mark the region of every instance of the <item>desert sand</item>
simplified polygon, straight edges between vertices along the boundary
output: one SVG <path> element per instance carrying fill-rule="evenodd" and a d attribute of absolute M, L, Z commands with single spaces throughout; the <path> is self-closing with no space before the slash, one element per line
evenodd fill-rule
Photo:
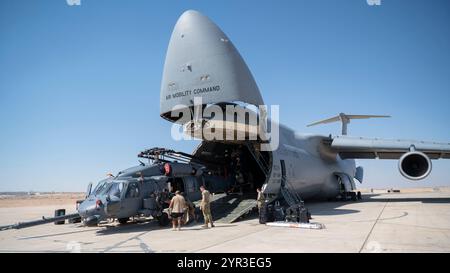
<path fill-rule="evenodd" d="M 0 196 L 0 208 L 25 207 L 31 207 L 55 205 L 69 205 L 74 206 L 77 200 L 81 200 L 85 198 L 85 193 L 39 193 L 41 194 L 25 195 L 4 195 Z"/>

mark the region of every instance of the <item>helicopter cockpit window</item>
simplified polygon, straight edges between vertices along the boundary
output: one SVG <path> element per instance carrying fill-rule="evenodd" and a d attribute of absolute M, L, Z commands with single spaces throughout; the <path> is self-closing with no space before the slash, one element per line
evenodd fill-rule
<path fill-rule="evenodd" d="M 126 194 L 126 198 L 134 198 L 139 197 L 139 188 L 138 183 L 133 183 L 135 182 L 128 184 L 128 189 Z"/>
<path fill-rule="evenodd" d="M 120 198 L 123 188 L 123 183 L 121 182 L 117 183 L 113 183 L 110 188 L 109 191 L 109 195 L 118 197 L 119 198 Z"/>
<path fill-rule="evenodd" d="M 94 195 L 98 195 L 99 193 L 105 189 L 108 184 L 107 185 L 107 181 L 103 181 L 105 180 L 101 181 L 100 181 L 97 185 L 92 192 Z"/>

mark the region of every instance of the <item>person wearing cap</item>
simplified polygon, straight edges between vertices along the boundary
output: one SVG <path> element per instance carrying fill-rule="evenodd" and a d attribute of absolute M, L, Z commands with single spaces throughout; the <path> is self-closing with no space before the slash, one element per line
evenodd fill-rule
<path fill-rule="evenodd" d="M 182 217 L 185 211 L 186 207 L 186 202 L 183 196 L 181 195 L 179 190 L 175 191 L 175 196 L 171 199 L 169 207 L 171 216 L 172 218 L 173 230 L 178 230 L 178 232 L 181 228 L 181 225 Z"/>

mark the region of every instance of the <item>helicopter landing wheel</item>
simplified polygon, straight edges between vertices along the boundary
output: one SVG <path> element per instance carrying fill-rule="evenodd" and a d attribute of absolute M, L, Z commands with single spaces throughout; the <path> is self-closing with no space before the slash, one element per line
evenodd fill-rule
<path fill-rule="evenodd" d="M 162 213 L 161 216 L 157 217 L 159 218 L 157 219 L 160 226 L 167 226 L 169 223 L 169 218 L 167 213 Z"/>
<path fill-rule="evenodd" d="M 120 224 L 126 224 L 128 222 L 129 218 L 128 217 L 126 218 L 119 218 L 118 221 Z"/>

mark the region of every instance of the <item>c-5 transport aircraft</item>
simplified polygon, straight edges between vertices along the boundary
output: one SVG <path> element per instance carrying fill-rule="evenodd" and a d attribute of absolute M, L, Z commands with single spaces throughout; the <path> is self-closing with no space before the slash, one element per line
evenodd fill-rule
<path fill-rule="evenodd" d="M 346 196 L 356 198 L 354 179 L 363 182 L 363 168 L 355 165 L 355 159 L 399 159 L 398 167 L 402 175 L 411 180 L 419 180 L 428 176 L 432 168 L 431 159 L 450 158 L 450 143 L 445 143 L 354 137 L 347 136 L 347 123 L 354 118 L 386 117 L 381 116 L 347 115 L 342 113 L 338 116 L 318 123 L 326 123 L 341 120 L 343 127 L 342 135 L 335 136 L 309 135 L 300 134 L 280 124 L 277 144 L 273 134 L 269 140 L 265 139 L 258 133 L 256 139 L 248 137 L 244 140 L 228 139 L 220 140 L 204 134 L 199 138 L 203 140 L 192 155 L 192 160 L 200 162 L 208 168 L 217 179 L 232 180 L 237 184 L 247 185 L 240 188 L 243 192 L 253 192 L 260 186 L 266 196 L 276 198 L 284 195 L 283 189 L 289 190 L 304 199 L 315 198 L 333 198 L 337 196 Z M 213 127 L 217 130 L 230 127 L 222 116 L 217 114 L 222 109 L 228 117 L 230 106 L 248 110 L 250 116 L 256 115 L 260 122 L 264 111 L 250 110 L 252 106 L 265 105 L 256 83 L 249 69 L 230 39 L 207 17 L 196 11 L 188 10 L 182 14 L 175 26 L 171 37 L 166 56 L 160 94 L 160 114 L 164 119 L 180 124 L 185 134 L 193 135 L 207 127 Z M 204 112 L 200 118 L 195 101 L 201 96 L 200 110 Z M 240 131 L 240 123 L 235 121 L 234 131 Z M 267 144 L 273 149 L 263 149 L 261 144 Z M 279 124 L 270 121 L 272 129 Z M 248 116 L 243 125 L 248 125 Z"/>

